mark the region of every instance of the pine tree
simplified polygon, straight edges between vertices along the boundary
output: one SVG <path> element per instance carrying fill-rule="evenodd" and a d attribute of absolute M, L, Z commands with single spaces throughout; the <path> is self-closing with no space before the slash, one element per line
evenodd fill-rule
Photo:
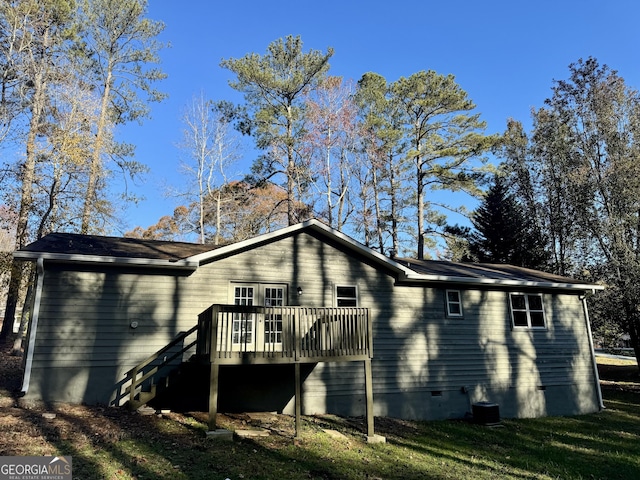
<path fill-rule="evenodd" d="M 474 213 L 472 220 L 474 230 L 469 235 L 469 249 L 471 256 L 481 262 L 494 263 L 505 263 L 529 268 L 544 269 L 547 264 L 548 256 L 544 247 L 545 243 L 543 236 L 536 232 L 535 223 L 526 217 L 521 206 L 510 192 L 500 177 L 496 176 L 492 185 L 487 192 L 482 203 Z"/>

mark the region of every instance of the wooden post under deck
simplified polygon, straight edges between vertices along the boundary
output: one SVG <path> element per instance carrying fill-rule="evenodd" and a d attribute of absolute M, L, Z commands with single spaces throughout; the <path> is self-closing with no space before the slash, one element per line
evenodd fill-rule
<path fill-rule="evenodd" d="M 210 378 L 209 401 L 209 412 L 208 431 L 215 431 L 217 427 L 216 424 L 217 407 L 218 403 L 219 373 L 219 364 L 215 363 L 210 363 Z"/>
<path fill-rule="evenodd" d="M 301 437 L 301 382 L 300 363 L 296 362 L 294 365 L 295 375 L 295 438 L 298 439 Z"/>
<path fill-rule="evenodd" d="M 375 436 L 374 427 L 374 412 L 372 380 L 372 375 L 371 360 L 364 360 L 365 376 L 365 384 L 366 406 L 367 435 L 368 437 L 372 438 Z"/>
<path fill-rule="evenodd" d="M 216 418 L 218 406 L 219 372 L 219 364 L 216 359 L 217 347 L 217 333 L 218 325 L 217 323 L 219 307 L 213 305 L 208 311 L 210 328 L 209 349 L 210 378 L 209 389 L 209 418 L 208 427 L 210 432 L 215 431 L 217 427 L 216 424 Z"/>

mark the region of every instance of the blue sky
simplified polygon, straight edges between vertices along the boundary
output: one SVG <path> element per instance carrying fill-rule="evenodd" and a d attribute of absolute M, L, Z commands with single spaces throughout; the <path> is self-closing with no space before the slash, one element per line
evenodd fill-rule
<path fill-rule="evenodd" d="M 270 42 L 290 34 L 302 36 L 305 50 L 334 48 L 330 73 L 356 81 L 365 73 L 371 71 L 383 75 L 389 82 L 422 70 L 455 75 L 457 83 L 467 92 L 488 125 L 487 133 L 504 132 L 507 118 L 512 117 L 530 125 L 530 110 L 541 106 L 550 93 L 554 80 L 567 79 L 569 63 L 592 56 L 618 72 L 630 86 L 640 89 L 640 2 L 632 0 L 540 0 L 525 2 L 514 0 L 451 0 L 341 1 L 305 2 L 285 0 L 227 2 L 200 0 L 149 0 L 148 17 L 167 24 L 160 39 L 172 45 L 161 52 L 163 70 L 169 77 L 158 86 L 170 97 L 160 104 L 152 105 L 152 117 L 142 124 L 123 127 L 119 133 L 122 138 L 136 145 L 136 158 L 152 170 L 134 192 L 146 198 L 136 206 L 131 206 L 123 219 L 126 229 L 154 224 L 162 216 L 172 213 L 179 200 L 165 197 L 166 184 L 179 184 L 180 151 L 175 146 L 181 138 L 181 112 L 194 95 L 204 92 L 209 99 L 239 101 L 243 98 L 228 86 L 231 74 L 218 66 L 222 58 L 241 57 L 250 52 L 263 54 Z M 247 170 L 252 158 L 248 152 L 246 160 Z"/>

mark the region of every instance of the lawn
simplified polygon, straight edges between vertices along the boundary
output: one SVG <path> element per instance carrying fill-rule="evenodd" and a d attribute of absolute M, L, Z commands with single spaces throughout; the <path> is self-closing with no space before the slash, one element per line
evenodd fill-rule
<path fill-rule="evenodd" d="M 384 418 L 376 418 L 376 432 L 387 437 L 387 444 L 369 445 L 364 441 L 362 419 L 329 416 L 304 417 L 302 438 L 298 443 L 293 441 L 293 418 L 270 414 L 255 415 L 219 416 L 219 424 L 231 429 L 265 428 L 269 436 L 223 442 L 205 439 L 206 419 L 203 413 L 144 415 L 120 409 L 60 405 L 47 411 L 21 408 L 6 385 L 0 387 L 0 455 L 72 455 L 74 478 L 83 479 L 401 479 L 488 479 L 492 478 L 569 479 L 640 479 L 640 386 L 636 366 L 602 359 L 601 370 L 606 410 L 592 415 L 524 420 L 504 420 L 498 427 L 484 427 L 460 421 L 410 422 Z M 44 418 L 43 413 L 55 413 L 55 418 Z"/>

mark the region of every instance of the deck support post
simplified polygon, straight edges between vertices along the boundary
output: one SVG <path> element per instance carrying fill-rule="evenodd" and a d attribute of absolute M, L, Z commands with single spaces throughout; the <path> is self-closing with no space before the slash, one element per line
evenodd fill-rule
<path fill-rule="evenodd" d="M 216 418 L 218 406 L 219 371 L 219 364 L 212 362 L 210 365 L 210 376 L 209 399 L 209 410 L 208 431 L 215 431 L 217 427 L 216 424 Z"/>
<path fill-rule="evenodd" d="M 294 363 L 295 379 L 295 438 L 300 440 L 301 436 L 301 380 L 300 365 L 299 361 Z"/>
<path fill-rule="evenodd" d="M 374 425 L 374 405 L 373 398 L 372 375 L 371 359 L 364 360 L 365 385 L 366 405 L 367 440 L 368 443 L 385 443 L 387 438 L 375 434 Z"/>
<path fill-rule="evenodd" d="M 367 436 L 371 436 L 375 435 L 374 428 L 373 398 L 372 380 L 372 376 L 371 359 L 367 360 L 364 360 L 365 380 L 366 409 L 367 432 Z"/>

